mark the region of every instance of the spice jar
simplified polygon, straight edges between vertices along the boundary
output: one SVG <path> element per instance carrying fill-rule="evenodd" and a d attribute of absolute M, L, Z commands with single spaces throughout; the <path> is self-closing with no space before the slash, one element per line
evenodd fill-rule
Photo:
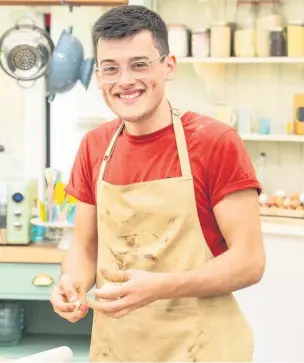
<path fill-rule="evenodd" d="M 230 57 L 231 53 L 231 27 L 228 22 L 219 22 L 217 23 L 213 23 L 211 27 L 211 34 L 210 45 L 211 49 L 210 54 L 211 52 L 211 57 Z"/>
<path fill-rule="evenodd" d="M 192 33 L 192 56 L 195 57 L 209 57 L 210 53 L 210 30 L 208 29 L 200 29 L 202 30 L 197 30 Z"/>
<path fill-rule="evenodd" d="M 256 40 L 257 52 L 257 56 L 262 57 L 266 57 L 270 56 L 270 46 L 269 35 L 270 29 L 283 26 L 283 18 L 279 11 L 278 1 L 273 0 L 273 1 L 260 0 L 260 7 L 257 18 L 257 31 L 256 29 L 257 35 Z"/>
<path fill-rule="evenodd" d="M 235 56 L 240 57 L 254 57 L 256 54 L 256 5 L 255 1 L 251 1 L 239 0 L 237 6 L 237 13 L 236 24 L 237 28 L 234 34 L 234 50 Z"/>
<path fill-rule="evenodd" d="M 286 38 L 283 27 L 278 27 L 276 28 L 270 29 L 270 55 L 273 57 L 279 57 L 286 56 Z"/>
<path fill-rule="evenodd" d="M 190 31 L 185 25 L 181 24 L 171 24 L 169 25 L 168 26 L 168 37 L 170 52 L 173 54 L 177 57 L 186 57 L 190 55 L 190 41 L 191 33 Z"/>
<path fill-rule="evenodd" d="M 288 52 L 287 52 L 289 57 L 304 57 L 304 22 L 300 21 L 292 21 L 288 23 L 287 30 Z"/>

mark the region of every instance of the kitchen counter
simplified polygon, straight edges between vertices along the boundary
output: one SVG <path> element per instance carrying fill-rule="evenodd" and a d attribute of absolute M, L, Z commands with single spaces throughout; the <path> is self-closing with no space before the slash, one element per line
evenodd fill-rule
<path fill-rule="evenodd" d="M 275 217 L 261 217 L 262 221 L 262 228 L 264 236 L 269 235 L 277 236 L 282 238 L 287 237 L 296 238 L 303 237 L 303 243 L 304 241 L 304 219 L 291 218 Z"/>
<path fill-rule="evenodd" d="M 301 325 L 297 324 L 299 317 L 303 315 L 304 296 L 300 290 L 294 288 L 294 281 L 299 286 L 304 285 L 304 266 L 302 260 L 304 249 L 304 220 L 289 219 L 274 217 L 262 217 L 262 226 L 267 257 L 267 268 L 263 280 L 257 285 L 237 292 L 236 296 L 254 330 L 256 338 L 254 362 L 273 361 L 303 361 L 302 337 L 304 332 Z M 0 279 L 0 300 L 20 300 L 26 305 L 27 317 L 27 329 L 21 342 L 17 346 L 0 348 L 0 355 L 11 359 L 15 359 L 25 355 L 32 354 L 64 344 L 72 348 L 75 355 L 75 361 L 88 361 L 88 356 L 92 318 L 92 314 L 79 323 L 75 331 L 74 325 L 69 324 L 54 313 L 49 303 L 51 291 L 61 275 L 61 262 L 66 251 L 58 248 L 56 244 L 44 243 L 25 246 L 0 246 L 0 272 L 2 276 L 10 276 L 10 279 Z M 281 331 L 281 320 L 285 318 L 288 329 Z M 290 312 L 290 301 L 293 301 L 293 307 Z M 294 338 L 288 332 L 293 331 Z"/>
<path fill-rule="evenodd" d="M 63 258 L 66 250 L 57 248 L 57 244 L 53 243 L 44 243 L 40 244 L 33 244 L 22 246 L 6 245 L 0 246 L 0 263 L 36 263 L 57 264 L 61 264 Z M 263 234 L 283 237 L 303 237 L 303 243 L 304 241 L 304 219 L 303 219 L 272 217 L 261 217 Z"/>
<path fill-rule="evenodd" d="M 64 255 L 66 251 L 61 249 L 57 249 L 57 244 L 51 243 L 44 243 L 40 244 L 33 244 L 21 246 L 9 245 L 4 245 L 0 246 L 0 263 L 36 263 L 57 264 L 61 264 Z"/>

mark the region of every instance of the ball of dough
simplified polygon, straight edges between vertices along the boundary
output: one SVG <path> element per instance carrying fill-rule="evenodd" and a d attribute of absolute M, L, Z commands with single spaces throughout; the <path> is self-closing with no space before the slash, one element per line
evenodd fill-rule
<path fill-rule="evenodd" d="M 76 300 L 75 303 L 75 307 L 74 311 L 78 311 L 78 310 L 80 306 L 81 305 L 80 300 Z"/>

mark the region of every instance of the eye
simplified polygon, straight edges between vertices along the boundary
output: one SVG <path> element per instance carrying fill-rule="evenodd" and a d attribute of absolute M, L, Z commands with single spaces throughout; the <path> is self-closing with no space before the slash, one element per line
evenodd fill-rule
<path fill-rule="evenodd" d="M 145 62 L 136 62 L 131 65 L 131 69 L 135 71 L 144 71 L 148 69 L 149 69 L 149 64 Z"/>
<path fill-rule="evenodd" d="M 103 68 L 103 73 L 109 75 L 118 73 L 119 68 L 116 66 L 106 66 L 104 67 Z"/>

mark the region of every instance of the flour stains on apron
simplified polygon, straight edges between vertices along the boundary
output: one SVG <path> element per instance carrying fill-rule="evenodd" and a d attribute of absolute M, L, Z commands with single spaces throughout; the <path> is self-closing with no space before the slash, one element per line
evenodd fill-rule
<path fill-rule="evenodd" d="M 115 149 L 115 142 L 125 126 L 121 124 L 111 141 L 101 166 L 97 190 L 97 205 L 99 238 L 98 245 L 98 271 L 102 268 L 109 270 L 119 270 L 136 269 L 157 272 L 181 272 L 201 267 L 213 257 L 202 232 L 198 218 L 190 162 L 182 123 L 177 110 L 172 110 L 175 136 L 182 173 L 182 177 L 138 183 L 124 186 L 112 185 L 104 181 L 106 167 Z M 157 301 L 135 311 L 118 320 L 97 312 L 94 313 L 94 318 L 90 354 L 90 361 L 97 362 L 247 362 L 252 360 L 253 350 L 253 334 L 233 295 L 228 295 L 211 298 L 186 298 Z M 96 287 L 101 287 L 105 281 L 99 273 L 96 279 Z"/>

